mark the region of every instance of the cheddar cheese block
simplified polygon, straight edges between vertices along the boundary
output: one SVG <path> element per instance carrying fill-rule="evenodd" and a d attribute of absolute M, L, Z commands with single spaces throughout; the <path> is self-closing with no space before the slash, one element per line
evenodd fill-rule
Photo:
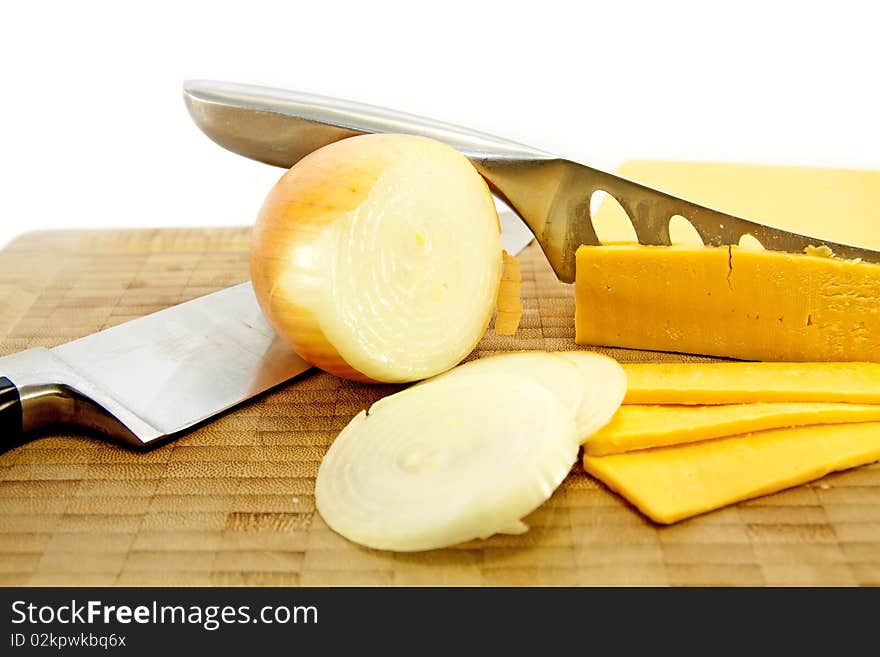
<path fill-rule="evenodd" d="M 774 363 L 719 362 L 715 363 L 624 363 L 628 386 L 624 404 L 733 404 L 763 402 L 825 402 L 880 403 L 880 363 L 847 362 L 825 363 Z"/>
<path fill-rule="evenodd" d="M 832 258 L 743 249 L 738 247 L 661 247 L 634 245 L 581 246 L 576 253 L 576 343 L 702 354 L 764 361 L 880 361 L 880 265 Z"/>
<path fill-rule="evenodd" d="M 880 360 L 880 266 L 741 249 L 704 249 L 691 226 L 675 217 L 669 228 L 674 242 L 696 243 L 700 253 L 633 247 L 618 250 L 586 251 L 578 257 L 576 331 L 578 343 L 694 353 L 758 360 Z M 701 203 L 774 226 L 834 241 L 880 250 L 880 171 L 787 167 L 720 163 L 671 162 L 636 160 L 624 163 L 618 170 L 621 175 Z M 607 196 L 592 220 L 603 243 L 634 242 L 634 232 L 620 205 Z M 691 239 L 680 229 L 687 224 Z"/>
<path fill-rule="evenodd" d="M 668 524 L 743 500 L 774 492 L 819 478 L 829 473 L 880 460 L 880 422 L 857 424 L 827 425 L 772 430 L 673 447 L 660 448 L 599 457 L 584 454 L 583 465 L 586 471 L 620 494 L 656 523 Z"/>
<path fill-rule="evenodd" d="M 625 405 L 620 407 L 612 420 L 584 443 L 585 454 L 600 456 L 653 448 L 670 446 L 771 429 L 810 425 L 851 423 L 873 421 L 880 422 L 880 404 L 816 403 L 753 403 L 703 406 L 667 405 Z"/>

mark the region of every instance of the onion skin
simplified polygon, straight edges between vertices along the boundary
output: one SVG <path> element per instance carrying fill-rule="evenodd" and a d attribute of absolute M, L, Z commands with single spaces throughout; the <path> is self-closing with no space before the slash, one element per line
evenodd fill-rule
<path fill-rule="evenodd" d="M 314 244 L 326 228 L 363 204 L 379 179 L 396 159 L 412 155 L 412 141 L 430 142 L 440 148 L 451 150 L 448 146 L 419 137 L 384 134 L 356 136 L 330 145 L 310 154 L 285 173 L 268 195 L 259 213 L 253 236 L 250 264 L 251 279 L 257 299 L 270 325 L 306 361 L 326 371 L 345 378 L 368 383 L 395 382 L 402 381 L 369 376 L 346 361 L 322 329 L 319 319 L 310 309 L 297 302 L 297 286 L 286 286 L 283 279 L 290 274 L 292 246 Z M 488 307 L 483 329 L 488 328 L 493 309 Z M 492 195 L 485 183 L 474 170 L 489 200 Z M 499 249 L 499 283 L 500 279 L 500 253 Z"/>

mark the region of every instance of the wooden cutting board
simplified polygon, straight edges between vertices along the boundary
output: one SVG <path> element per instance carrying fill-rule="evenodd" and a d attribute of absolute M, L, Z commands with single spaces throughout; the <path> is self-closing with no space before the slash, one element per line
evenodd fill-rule
<path fill-rule="evenodd" d="M 828 477 L 816 483 L 741 504 L 669 527 L 656 527 L 576 466 L 552 499 L 525 520 L 533 529 L 522 536 L 499 536 L 445 550 L 418 554 L 392 554 L 361 548 L 332 533 L 314 510 L 313 485 L 319 462 L 335 435 L 357 411 L 396 388 L 389 386 L 364 386 L 314 371 L 170 443 L 143 454 L 71 432 L 44 438 L 0 455 L 0 585 L 718 585 L 880 585 L 880 466 L 874 465 Z M 52 346 L 247 279 L 248 229 L 70 231 L 26 234 L 0 253 L 0 355 L 35 346 Z M 572 288 L 557 282 L 535 244 L 522 253 L 524 318 L 516 338 L 486 335 L 474 356 L 511 349 L 574 349 Z M 673 359 L 682 357 L 623 350 L 606 350 L 621 361 Z"/>

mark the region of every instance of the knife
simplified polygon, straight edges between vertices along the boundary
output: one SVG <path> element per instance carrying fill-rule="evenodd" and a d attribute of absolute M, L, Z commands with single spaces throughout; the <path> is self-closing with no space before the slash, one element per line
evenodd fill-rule
<path fill-rule="evenodd" d="M 20 444 L 34 436 L 59 424 L 74 425 L 134 447 L 147 447 L 176 436 L 245 401 L 287 381 L 311 368 L 268 325 L 257 303 L 251 284 L 247 282 L 135 319 L 50 349 L 37 347 L 0 358 L 0 452 Z M 510 212 L 501 212 L 502 248 L 515 255 L 533 238 L 526 228 Z"/>
<path fill-rule="evenodd" d="M 192 118 L 207 136 L 230 151 L 273 165 L 290 167 L 307 154 L 324 145 L 358 134 L 377 132 L 399 132 L 421 135 L 443 141 L 465 154 L 493 189 L 525 222 L 536 237 L 560 281 L 574 282 L 576 249 L 583 244 L 601 244 L 591 222 L 590 200 L 594 192 L 603 191 L 616 198 L 627 214 L 641 244 L 670 245 L 669 222 L 677 214 L 691 222 L 705 244 L 719 246 L 736 244 L 747 234 L 771 250 L 801 253 L 809 246 L 827 246 L 836 256 L 880 263 L 880 252 L 782 230 L 715 210 L 614 175 L 521 144 L 446 123 L 368 105 L 285 90 L 196 79 L 184 84 L 184 98 Z"/>

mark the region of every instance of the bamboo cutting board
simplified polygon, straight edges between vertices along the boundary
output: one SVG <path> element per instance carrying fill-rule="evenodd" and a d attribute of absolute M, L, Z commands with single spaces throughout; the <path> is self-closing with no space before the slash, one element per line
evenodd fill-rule
<path fill-rule="evenodd" d="M 142 454 L 71 432 L 47 437 L 0 455 L 0 585 L 703 585 L 880 585 L 880 464 L 849 471 L 789 491 L 747 502 L 669 527 L 654 526 L 577 466 L 549 501 L 526 519 L 532 531 L 421 554 L 387 554 L 353 545 L 329 530 L 314 509 L 313 486 L 320 459 L 333 438 L 357 411 L 396 388 L 357 384 L 313 371 L 174 441 Z M 247 279 L 248 229 L 208 230 L 68 231 L 24 235 L 0 253 L 0 355 L 35 346 L 52 346 Z M 487 334 L 474 356 L 510 349 L 573 349 L 573 289 L 557 282 L 535 244 L 522 253 L 524 319 L 516 338 Z M 621 361 L 671 359 L 677 357 L 624 350 L 606 350 Z"/>

